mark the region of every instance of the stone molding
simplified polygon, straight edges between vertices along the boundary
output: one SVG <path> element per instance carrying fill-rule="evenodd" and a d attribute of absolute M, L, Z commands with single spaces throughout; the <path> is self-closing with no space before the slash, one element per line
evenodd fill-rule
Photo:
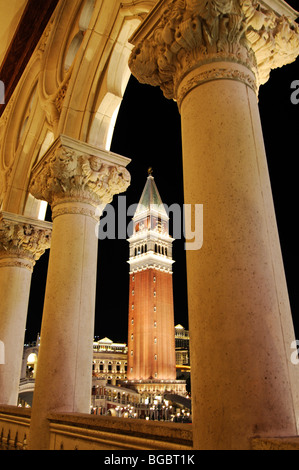
<path fill-rule="evenodd" d="M 52 228 L 52 224 L 47 222 L 38 221 L 22 216 L 5 212 L 0 212 L 0 267 L 20 267 L 28 269 L 32 271 L 36 261 L 43 255 L 46 250 L 50 248 Z"/>
<path fill-rule="evenodd" d="M 41 160 L 32 171 L 32 176 L 30 184 L 30 192 L 35 198 L 47 201 L 52 205 L 53 217 L 66 214 L 82 214 L 95 217 L 95 211 L 91 207 L 104 206 L 112 201 L 114 195 L 124 192 L 130 184 L 130 175 L 125 166 L 131 161 L 124 157 L 94 147 L 66 136 L 60 136 L 53 144 Z"/>
<path fill-rule="evenodd" d="M 233 64 L 229 62 L 216 62 L 207 65 L 211 66 L 205 70 L 206 66 L 203 66 L 199 69 L 195 69 L 184 78 L 178 87 L 176 94 L 177 98 L 176 99 L 179 109 L 180 109 L 182 101 L 189 92 L 196 87 L 208 82 L 218 80 L 236 80 L 244 84 L 253 90 L 255 94 L 258 94 L 258 90 L 255 78 L 252 72 L 247 68 L 240 64 Z"/>
<path fill-rule="evenodd" d="M 295 60 L 299 53 L 299 26 L 289 18 L 279 15 L 265 5 L 256 0 L 161 0 L 147 20 L 137 31 L 130 41 L 135 45 L 129 61 L 130 69 L 135 77 L 141 82 L 160 87 L 167 98 L 177 99 L 177 90 L 183 78 L 191 71 L 205 64 L 225 61 L 243 65 L 253 72 L 256 78 L 256 89 L 268 80 L 271 69 L 279 67 Z M 244 81 L 244 77 L 236 71 L 230 78 L 237 80 Z M 198 85 L 206 81 L 199 80 Z M 219 78 L 227 78 L 225 74 Z"/>

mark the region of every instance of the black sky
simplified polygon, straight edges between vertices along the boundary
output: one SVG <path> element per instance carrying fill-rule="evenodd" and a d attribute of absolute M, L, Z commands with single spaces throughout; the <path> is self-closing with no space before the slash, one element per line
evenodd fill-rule
<path fill-rule="evenodd" d="M 148 166 L 153 167 L 155 180 L 163 202 L 168 205 L 175 203 L 183 205 L 182 162 L 180 117 L 176 104 L 164 98 L 159 88 L 139 84 L 135 78 L 131 76 L 119 113 L 112 142 L 111 151 L 132 159 L 128 168 L 132 178 L 131 185 L 125 194 L 127 199 L 127 206 L 138 202 L 146 181 Z M 299 304 L 297 284 L 298 241 L 297 229 L 298 221 L 298 172 L 299 104 L 295 105 L 291 103 L 292 82 L 299 79 L 299 59 L 294 63 L 271 72 L 270 80 L 260 88 L 259 104 L 273 194 L 291 304 L 296 334 L 299 339 Z M 95 328 L 95 335 L 102 337 L 107 336 L 115 341 L 127 342 L 127 317 L 129 284 L 128 245 L 127 240 L 100 240 L 99 251 Z M 37 264 L 33 274 L 27 324 L 26 341 L 33 341 L 40 330 L 47 266 L 49 253 L 46 253 Z M 175 240 L 174 245 L 173 258 L 175 259 L 173 280 L 174 289 L 175 323 L 182 323 L 187 328 L 188 324 L 184 240 Z M 113 202 L 116 211 L 118 207 L 118 197 Z M 296 8 L 296 2 L 288 2 Z"/>

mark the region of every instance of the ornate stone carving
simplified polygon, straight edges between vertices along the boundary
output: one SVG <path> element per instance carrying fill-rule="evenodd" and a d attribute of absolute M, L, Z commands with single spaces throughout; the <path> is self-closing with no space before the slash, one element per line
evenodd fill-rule
<path fill-rule="evenodd" d="M 144 35 L 140 43 L 136 45 L 131 55 L 129 63 L 131 71 L 140 82 L 160 87 L 167 98 L 177 99 L 178 86 L 186 74 L 195 68 L 207 63 L 229 61 L 244 65 L 255 73 L 258 85 L 265 82 L 268 78 L 271 69 L 293 61 L 299 53 L 299 30 L 298 25 L 287 18 L 278 15 L 255 0 L 164 0 L 165 8 L 157 19 L 154 29 Z"/>
<path fill-rule="evenodd" d="M 130 175 L 124 166 L 113 163 L 109 163 L 109 154 L 106 155 L 107 160 L 99 156 L 83 152 L 81 148 L 71 148 L 62 144 L 57 144 L 57 140 L 53 146 L 33 171 L 33 174 L 30 186 L 30 191 L 35 198 L 48 201 L 54 207 L 58 204 L 75 201 L 90 204 L 95 207 L 112 202 L 114 195 L 125 191 L 130 184 Z M 91 150 L 87 147 L 86 151 Z M 101 151 L 103 155 L 106 152 Z M 65 209 L 64 212 L 69 210 Z"/>
<path fill-rule="evenodd" d="M 56 95 L 55 101 L 55 105 L 57 110 L 59 113 L 60 115 L 62 108 L 63 104 L 67 91 L 70 79 L 68 78 L 64 84 L 62 84 L 58 91 Z"/>
<path fill-rule="evenodd" d="M 45 250 L 50 248 L 51 238 L 51 224 L 47 223 L 37 223 L 24 217 L 6 213 L 0 213 L 0 256 L 1 266 L 17 266 L 32 269 L 36 261 L 44 254 Z"/>

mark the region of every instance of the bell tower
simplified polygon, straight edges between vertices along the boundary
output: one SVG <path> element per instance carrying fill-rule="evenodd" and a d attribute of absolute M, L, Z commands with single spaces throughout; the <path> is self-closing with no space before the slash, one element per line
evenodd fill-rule
<path fill-rule="evenodd" d="M 153 384 L 156 393 L 166 391 L 166 382 L 168 391 L 179 393 L 185 393 L 185 385 L 179 384 L 176 378 L 175 345 L 172 270 L 173 263 L 172 256 L 172 244 L 174 240 L 169 234 L 169 218 L 161 199 L 154 179 L 151 168 L 139 203 L 133 218 L 133 233 L 129 240 L 130 248 L 130 273 L 128 331 L 128 380 L 142 393 L 153 389 Z"/>

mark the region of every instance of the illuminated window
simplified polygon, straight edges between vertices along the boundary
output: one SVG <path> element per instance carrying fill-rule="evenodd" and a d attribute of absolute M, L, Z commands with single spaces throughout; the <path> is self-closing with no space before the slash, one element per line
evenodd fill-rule
<path fill-rule="evenodd" d="M 157 355 L 156 356 L 155 354 L 154 359 L 157 360 Z"/>
<path fill-rule="evenodd" d="M 157 327 L 157 323 L 158 322 L 154 321 L 154 327 Z"/>
<path fill-rule="evenodd" d="M 156 312 L 156 306 L 154 306 L 154 312 Z"/>
<path fill-rule="evenodd" d="M 157 343 L 157 338 L 155 336 L 154 341 L 154 343 Z"/>

